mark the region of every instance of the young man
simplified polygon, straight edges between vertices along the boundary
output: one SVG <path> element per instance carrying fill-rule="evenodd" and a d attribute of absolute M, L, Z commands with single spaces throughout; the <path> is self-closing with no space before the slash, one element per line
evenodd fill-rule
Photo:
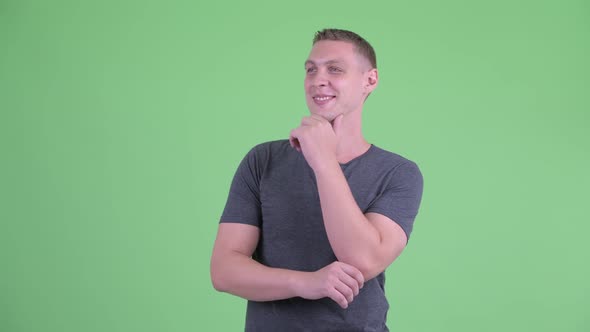
<path fill-rule="evenodd" d="M 221 220 L 211 260 L 211 276 L 215 289 L 248 299 L 245 331 L 387 331 L 386 317 L 389 306 L 384 293 L 384 271 L 399 255 L 406 245 L 421 201 L 423 182 L 421 173 L 414 162 L 370 144 L 363 137 L 361 129 L 361 115 L 364 102 L 378 84 L 375 53 L 370 44 L 353 32 L 335 29 L 326 29 L 316 33 L 311 52 L 305 64 L 305 93 L 310 115 L 303 118 L 300 125 L 291 131 L 289 139 L 264 143 L 253 148 L 242 161 L 236 172 Z"/>

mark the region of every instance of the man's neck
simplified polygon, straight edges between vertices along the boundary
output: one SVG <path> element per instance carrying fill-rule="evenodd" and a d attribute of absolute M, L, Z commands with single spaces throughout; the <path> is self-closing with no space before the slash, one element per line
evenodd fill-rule
<path fill-rule="evenodd" d="M 340 130 L 336 154 L 339 163 L 343 164 L 367 152 L 371 145 L 371 144 L 366 141 L 362 133 L 360 114 L 354 114 L 354 113 L 346 116 L 343 120 Z"/>
<path fill-rule="evenodd" d="M 337 153 L 337 159 L 340 164 L 344 164 L 362 155 L 368 151 L 371 146 L 372 145 L 363 139 L 363 142 L 359 142 L 359 145 L 354 147 L 346 147 L 346 149 L 342 151 L 339 150 Z"/>

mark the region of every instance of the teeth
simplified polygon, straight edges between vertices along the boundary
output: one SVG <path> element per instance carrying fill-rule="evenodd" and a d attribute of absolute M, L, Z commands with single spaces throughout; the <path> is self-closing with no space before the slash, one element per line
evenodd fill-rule
<path fill-rule="evenodd" d="M 328 96 L 324 97 L 314 97 L 314 99 L 320 101 L 324 101 L 328 100 L 332 98 L 332 96 Z"/>

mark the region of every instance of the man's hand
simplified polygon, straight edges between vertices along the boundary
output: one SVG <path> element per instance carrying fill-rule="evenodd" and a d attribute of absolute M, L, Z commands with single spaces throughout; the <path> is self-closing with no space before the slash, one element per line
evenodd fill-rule
<path fill-rule="evenodd" d="M 304 156 L 310 167 L 315 170 L 319 167 L 333 161 L 337 161 L 336 156 L 336 151 L 338 140 L 338 134 L 343 115 L 338 115 L 331 123 L 321 116 L 313 114 L 302 119 L 300 126 L 292 130 L 290 134 L 290 142 L 292 147 L 303 153 Z"/>
<path fill-rule="evenodd" d="M 329 297 L 343 308 L 346 309 L 348 306 L 359 293 L 360 288 L 362 288 L 364 283 L 364 278 L 361 272 L 356 268 L 350 265 L 336 261 L 317 271 L 308 273 L 301 279 L 297 287 L 296 292 L 300 297 L 311 300 L 317 300 L 325 297 Z"/>

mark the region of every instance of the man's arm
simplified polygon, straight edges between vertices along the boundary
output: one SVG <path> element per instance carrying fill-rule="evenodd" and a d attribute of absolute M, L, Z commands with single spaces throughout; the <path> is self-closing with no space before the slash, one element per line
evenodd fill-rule
<path fill-rule="evenodd" d="M 407 242 L 406 234 L 401 227 L 387 216 L 377 213 L 368 213 L 364 215 L 358 206 L 352 194 L 336 157 L 337 139 L 343 116 L 336 117 L 332 124 L 322 117 L 315 114 L 302 118 L 301 126 L 291 131 L 290 139 L 291 145 L 303 154 L 306 160 L 315 173 L 325 227 L 331 247 L 339 261 L 355 266 L 363 273 L 365 280 L 369 280 L 385 270 L 401 253 Z"/>
<path fill-rule="evenodd" d="M 376 213 L 368 213 L 364 215 L 358 206 L 351 192 L 347 182 L 337 161 L 317 168 L 315 172 L 323 217 L 327 234 L 332 248 L 339 261 L 347 263 L 356 267 L 362 272 L 365 280 L 369 280 L 385 270 L 402 252 L 407 242 L 406 234 L 399 225 L 386 216 Z"/>
<path fill-rule="evenodd" d="M 219 291 L 226 292 L 254 301 L 266 301 L 284 299 L 297 296 L 294 284 L 298 276 L 296 271 L 269 268 L 255 261 L 251 257 L 256 247 L 259 237 L 259 230 L 256 226 L 234 223 L 220 223 L 211 260 L 211 277 L 214 288 Z"/>
<path fill-rule="evenodd" d="M 356 295 L 363 284 L 364 280 L 360 271 L 352 266 L 339 262 L 331 264 L 315 272 L 305 272 L 267 267 L 251 258 L 259 239 L 259 228 L 255 226 L 236 223 L 220 223 L 219 228 L 212 255 L 210 268 L 212 283 L 216 290 L 233 294 L 252 301 L 267 301 L 285 299 L 299 296 L 308 299 L 317 299 L 325 297 L 330 297 L 342 307 L 346 308 Z"/>

